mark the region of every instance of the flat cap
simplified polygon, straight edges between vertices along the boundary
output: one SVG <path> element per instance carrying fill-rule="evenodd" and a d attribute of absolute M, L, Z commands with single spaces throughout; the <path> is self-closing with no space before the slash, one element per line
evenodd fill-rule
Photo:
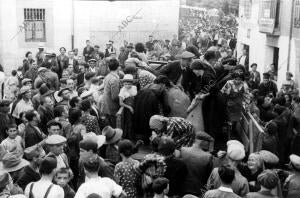
<path fill-rule="evenodd" d="M 184 51 L 180 56 L 181 59 L 189 59 L 195 57 L 195 54 L 192 53 L 187 51 Z"/>
<path fill-rule="evenodd" d="M 22 85 L 26 84 L 27 82 L 31 82 L 32 84 L 32 80 L 28 78 L 24 78 L 22 81 Z"/>
<path fill-rule="evenodd" d="M 245 152 L 244 145 L 240 142 L 236 140 L 231 140 L 227 142 L 227 156 L 231 159 L 237 161 L 244 159 L 245 155 Z"/>
<path fill-rule="evenodd" d="M 53 135 L 48 136 L 48 137 L 45 142 L 46 144 L 51 145 L 56 145 L 61 144 L 66 142 L 66 138 L 60 135 L 55 135 L 57 134 Z"/>
<path fill-rule="evenodd" d="M 23 94 L 31 90 L 32 89 L 28 86 L 23 86 L 22 88 L 21 86 L 20 93 L 21 94 Z"/>
<path fill-rule="evenodd" d="M 300 170 L 300 157 L 298 155 L 292 154 L 293 155 L 289 155 L 291 156 L 289 157 L 292 164 L 297 170 Z"/>
<path fill-rule="evenodd" d="M 274 171 L 267 169 L 268 170 L 264 170 L 261 174 L 258 175 L 257 180 L 259 184 L 266 188 L 271 190 L 272 189 L 276 187 L 278 185 L 279 179 L 277 175 Z"/>

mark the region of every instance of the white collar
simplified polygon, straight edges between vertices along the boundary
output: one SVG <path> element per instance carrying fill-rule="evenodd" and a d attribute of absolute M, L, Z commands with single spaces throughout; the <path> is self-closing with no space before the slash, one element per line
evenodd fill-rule
<path fill-rule="evenodd" d="M 233 190 L 231 188 L 223 187 L 225 186 L 220 186 L 218 189 L 218 190 L 226 192 L 232 192 L 233 194 Z"/>

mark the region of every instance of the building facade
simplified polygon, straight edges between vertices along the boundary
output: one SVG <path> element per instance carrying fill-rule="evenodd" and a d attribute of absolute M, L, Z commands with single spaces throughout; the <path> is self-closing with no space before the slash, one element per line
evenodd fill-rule
<path fill-rule="evenodd" d="M 248 52 L 249 58 L 249 64 L 256 63 L 258 64 L 258 69 L 261 73 L 268 71 L 271 64 L 274 63 L 278 76 L 277 84 L 280 88 L 284 79 L 285 81 L 287 71 L 293 73 L 295 79 L 300 86 L 300 0 L 240 0 L 239 15 L 239 23 L 237 51 L 239 56 L 245 48 Z"/>
<path fill-rule="evenodd" d="M 5 72 L 7 73 L 21 65 L 27 51 L 31 51 L 35 56 L 39 44 L 44 45 L 47 52 L 54 52 L 58 55 L 60 47 L 65 47 L 68 51 L 74 48 L 78 48 L 81 53 L 85 45 L 87 39 L 91 40 L 92 44 L 100 46 L 100 50 L 104 50 L 105 44 L 110 40 L 114 40 L 116 49 L 123 44 L 124 40 L 135 43 L 147 41 L 150 34 L 154 35 L 154 39 L 172 39 L 173 34 L 178 34 L 178 24 L 180 0 L 117 0 L 113 1 L 101 0 L 0 0 L 0 62 L 4 67 Z"/>

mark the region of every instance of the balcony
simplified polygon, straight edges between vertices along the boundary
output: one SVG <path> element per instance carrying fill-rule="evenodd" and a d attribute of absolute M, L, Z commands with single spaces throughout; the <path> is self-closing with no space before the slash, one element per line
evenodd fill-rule
<path fill-rule="evenodd" d="M 280 0 L 260 0 L 260 4 L 259 21 L 259 31 L 262 33 L 266 33 L 267 35 L 278 36 L 280 35 Z"/>

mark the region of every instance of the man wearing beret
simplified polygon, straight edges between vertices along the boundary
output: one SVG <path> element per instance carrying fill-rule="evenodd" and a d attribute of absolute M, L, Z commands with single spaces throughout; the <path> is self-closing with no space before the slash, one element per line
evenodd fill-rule
<path fill-rule="evenodd" d="M 272 93 L 274 97 L 276 96 L 277 92 L 278 91 L 277 86 L 275 82 L 271 81 L 270 76 L 270 74 L 268 73 L 263 73 L 263 82 L 260 84 L 258 90 L 259 88 L 259 95 L 261 96 L 265 96 L 271 93 Z"/>

